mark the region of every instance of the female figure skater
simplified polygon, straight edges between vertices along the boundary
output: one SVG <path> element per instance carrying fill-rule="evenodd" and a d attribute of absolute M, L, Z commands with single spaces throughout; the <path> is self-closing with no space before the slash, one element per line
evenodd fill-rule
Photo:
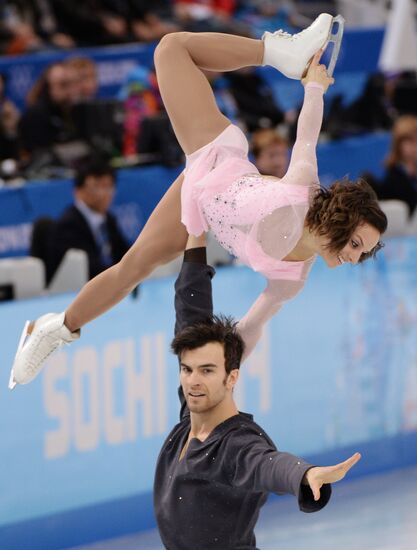
<path fill-rule="evenodd" d="M 60 314 L 48 314 L 25 326 L 11 373 L 9 387 L 31 381 L 39 371 L 45 358 L 58 347 L 79 337 L 79 328 L 115 305 L 158 266 L 175 258 L 184 248 L 188 233 L 197 235 L 210 229 L 222 245 L 248 265 L 266 275 L 268 286 L 239 324 L 248 355 L 259 337 L 262 325 L 289 299 L 301 289 L 316 255 L 320 254 L 331 268 L 346 262 L 356 263 L 374 254 L 379 247 L 379 239 L 386 227 L 386 218 L 379 208 L 373 191 L 364 184 L 335 184 L 328 190 L 319 190 L 315 149 L 322 120 L 323 94 L 333 81 L 318 61 L 330 35 L 333 17 L 323 13 L 307 29 L 294 36 L 280 31 L 265 34 L 263 40 L 213 33 L 171 33 L 162 39 L 155 51 L 155 65 L 161 94 L 178 140 L 187 157 L 185 172 L 174 182 L 152 214 L 137 240 L 121 261 L 86 284 L 66 311 Z M 228 71 L 252 65 L 271 65 L 290 78 L 301 79 L 311 58 L 310 65 L 302 81 L 305 87 L 304 104 L 299 118 L 297 136 L 287 173 L 282 180 L 262 176 L 247 158 L 248 146 L 245 135 L 218 110 L 209 84 L 201 70 Z"/>

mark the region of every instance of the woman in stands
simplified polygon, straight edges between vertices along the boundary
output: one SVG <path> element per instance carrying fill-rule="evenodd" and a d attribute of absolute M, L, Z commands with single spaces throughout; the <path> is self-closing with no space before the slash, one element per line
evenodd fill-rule
<path fill-rule="evenodd" d="M 301 289 L 316 256 L 320 255 L 330 267 L 348 263 L 358 263 L 375 254 L 380 246 L 379 240 L 386 227 L 386 218 L 379 208 L 373 191 L 364 183 L 335 183 L 329 190 L 319 189 L 315 149 L 322 121 L 323 95 L 333 80 L 319 60 L 329 38 L 334 18 L 324 13 L 305 31 L 293 36 L 281 31 L 265 34 L 262 40 L 212 33 L 171 33 L 162 39 L 155 52 L 155 63 L 161 94 L 178 140 L 187 157 L 185 172 L 173 184 L 154 211 L 137 240 L 121 261 L 89 282 L 64 313 L 46 315 L 25 327 L 11 374 L 11 385 L 28 382 L 38 373 L 45 358 L 61 344 L 76 339 L 82 326 L 115 305 L 158 266 L 176 257 L 184 248 L 188 233 L 197 235 L 208 230 L 212 231 L 221 244 L 246 264 L 265 275 L 268 285 L 239 325 L 248 354 L 259 337 L 262 325 L 289 299 Z M 271 65 L 290 78 L 301 79 L 305 89 L 304 104 L 299 118 L 297 136 L 287 174 L 281 179 L 262 176 L 247 158 L 248 146 L 245 135 L 218 110 L 208 82 L 201 70 L 228 71 L 252 65 Z M 306 75 L 302 78 L 311 59 Z"/>
<path fill-rule="evenodd" d="M 398 118 L 393 126 L 391 150 L 386 161 L 386 170 L 380 185 L 376 190 L 380 199 L 387 200 L 393 199 L 402 201 L 406 203 L 408 208 L 410 218 L 414 215 L 417 205 L 417 116 L 413 115 L 403 115 Z"/>

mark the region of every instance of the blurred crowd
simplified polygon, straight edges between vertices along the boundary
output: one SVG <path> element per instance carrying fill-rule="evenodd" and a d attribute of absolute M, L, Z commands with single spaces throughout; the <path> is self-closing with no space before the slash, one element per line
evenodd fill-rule
<path fill-rule="evenodd" d="M 117 165 L 162 162 L 168 165 L 177 165 L 184 161 L 163 107 L 154 74 L 144 67 L 138 66 L 130 72 L 116 97 L 104 100 L 100 95 L 98 67 L 92 58 L 70 54 L 75 47 L 96 46 L 134 42 L 155 42 L 167 33 L 178 30 L 231 32 L 249 36 L 259 36 L 266 30 L 282 29 L 293 31 L 309 24 L 316 14 L 300 15 L 291 1 L 261 0 L 85 0 L 81 3 L 72 3 L 65 0 L 6 0 L 0 4 L 0 52 L 9 55 L 48 50 L 63 50 L 62 60 L 47 66 L 27 95 L 25 104 L 18 109 L 8 96 L 6 74 L 0 74 L 0 179 L 5 183 L 37 178 L 53 178 L 72 173 L 86 157 L 98 152 L 114 160 Z M 256 72 L 247 70 L 227 76 L 209 74 L 218 103 L 226 114 L 250 133 L 260 127 L 275 127 L 292 119 L 283 112 L 267 85 Z"/>
<path fill-rule="evenodd" d="M 81 2 L 69 2 L 65 0 L 5 0 L 1 3 L 0 14 L 0 41 L 2 54 L 14 54 L 49 48 L 67 48 L 127 43 L 135 41 L 148 42 L 160 39 L 164 34 L 177 30 L 235 32 L 252 34 L 270 27 L 294 24 L 303 27 L 306 21 L 303 16 L 299 15 L 291 1 L 265 0 L 85 0 Z"/>

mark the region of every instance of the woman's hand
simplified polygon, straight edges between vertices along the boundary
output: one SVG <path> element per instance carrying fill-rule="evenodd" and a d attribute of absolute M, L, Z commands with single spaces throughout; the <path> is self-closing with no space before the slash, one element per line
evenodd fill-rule
<path fill-rule="evenodd" d="M 314 82 L 319 84 L 323 86 L 325 93 L 329 86 L 334 83 L 334 78 L 328 76 L 326 66 L 323 64 L 319 64 L 319 62 L 324 50 L 320 49 L 313 57 L 310 64 L 304 77 L 301 81 L 304 86 L 309 82 Z"/>

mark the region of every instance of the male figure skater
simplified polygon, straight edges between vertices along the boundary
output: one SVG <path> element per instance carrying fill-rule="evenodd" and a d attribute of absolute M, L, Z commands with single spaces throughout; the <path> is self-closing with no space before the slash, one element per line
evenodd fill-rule
<path fill-rule="evenodd" d="M 206 262 L 204 237 L 189 237 L 183 265 L 175 285 L 176 326 L 172 349 L 179 359 L 181 386 L 179 390 L 181 405 L 180 421 L 169 434 L 161 450 L 157 463 L 154 488 L 154 505 L 158 525 L 163 544 L 170 550 L 192 550 L 196 549 L 241 550 L 256 548 L 254 529 L 260 510 L 270 492 L 281 494 L 290 493 L 297 497 L 300 510 L 308 512 L 318 511 L 327 504 L 331 493 L 330 483 L 340 480 L 360 458 L 359 452 L 342 463 L 328 467 L 315 467 L 298 457 L 278 450 L 263 429 L 254 422 L 251 415 L 239 412 L 233 398 L 233 389 L 238 380 L 240 363 L 244 346 L 235 324 L 231 319 L 213 316 L 211 279 L 215 272 Z"/>

